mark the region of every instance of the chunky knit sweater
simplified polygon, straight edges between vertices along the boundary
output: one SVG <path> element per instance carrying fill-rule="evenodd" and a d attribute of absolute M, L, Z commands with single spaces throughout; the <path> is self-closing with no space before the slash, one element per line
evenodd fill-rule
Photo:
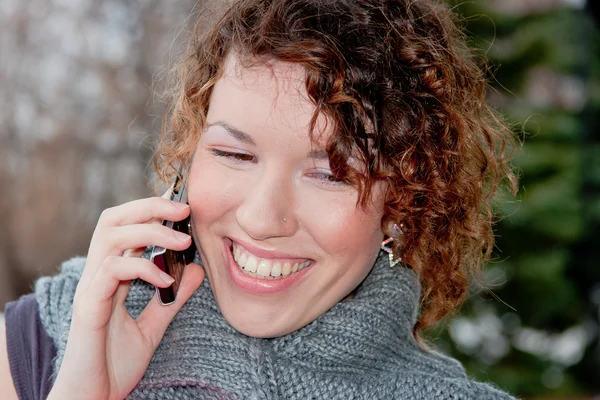
<path fill-rule="evenodd" d="M 484 400 L 513 398 L 490 385 L 469 380 L 459 362 L 435 352 L 421 350 L 411 333 L 418 311 L 420 285 L 412 270 L 398 266 L 390 269 L 383 253 L 365 280 L 358 288 L 352 299 L 338 303 L 314 321 L 294 332 L 279 338 L 265 339 L 249 337 L 233 329 L 224 319 L 217 306 L 207 279 L 184 306 L 171 323 L 143 378 L 130 394 L 128 399 L 259 399 L 263 400 L 288 399 L 363 399 Z M 85 262 L 85 258 L 74 258 L 64 263 L 58 276 L 38 279 L 35 288 L 41 322 L 57 347 L 57 356 L 54 362 L 55 374 L 64 354 L 70 325 L 73 296 Z M 126 306 L 133 318 L 139 315 L 155 292 L 152 285 L 137 279 L 132 283 Z"/>

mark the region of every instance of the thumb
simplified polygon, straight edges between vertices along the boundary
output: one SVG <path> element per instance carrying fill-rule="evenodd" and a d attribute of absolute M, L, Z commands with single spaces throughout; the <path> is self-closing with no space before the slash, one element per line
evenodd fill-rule
<path fill-rule="evenodd" d="M 174 303 L 166 306 L 160 304 L 155 295 L 136 320 L 138 327 L 141 332 L 152 345 L 154 350 L 157 348 L 167 328 L 175 316 L 196 290 L 202 284 L 205 274 L 204 270 L 199 264 L 191 263 L 185 267 L 177 295 Z"/>

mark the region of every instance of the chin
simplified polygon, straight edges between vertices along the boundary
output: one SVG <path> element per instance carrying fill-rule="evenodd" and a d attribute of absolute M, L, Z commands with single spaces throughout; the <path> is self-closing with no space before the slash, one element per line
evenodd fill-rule
<path fill-rule="evenodd" d="M 234 329 L 243 334 L 250 337 L 263 338 L 274 338 L 283 336 L 301 328 L 304 324 L 296 324 L 292 325 L 283 323 L 272 318 L 267 318 L 263 315 L 259 318 L 252 319 L 248 317 L 249 313 L 242 315 L 238 309 L 231 315 L 223 310 L 221 311 L 225 319 Z"/>

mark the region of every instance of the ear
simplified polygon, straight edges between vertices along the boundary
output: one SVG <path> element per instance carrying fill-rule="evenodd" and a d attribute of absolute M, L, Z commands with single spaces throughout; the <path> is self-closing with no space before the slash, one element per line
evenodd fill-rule
<path fill-rule="evenodd" d="M 382 222 L 382 230 L 384 234 L 384 235 L 398 239 L 402 234 L 402 228 L 403 224 L 401 223 L 397 223 L 393 221 L 389 220 L 385 220 L 383 221 Z"/>
<path fill-rule="evenodd" d="M 391 237 L 394 225 L 394 222 L 386 218 L 384 219 L 382 219 L 382 225 L 381 223 L 382 229 L 381 227 L 382 231 L 386 237 Z"/>

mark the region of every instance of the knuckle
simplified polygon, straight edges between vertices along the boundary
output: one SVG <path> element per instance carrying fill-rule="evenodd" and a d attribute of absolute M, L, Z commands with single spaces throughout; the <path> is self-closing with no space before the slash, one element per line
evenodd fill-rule
<path fill-rule="evenodd" d="M 76 294 L 73 299 L 72 312 L 73 318 L 80 318 L 89 315 L 90 305 L 90 301 L 88 301 L 89 295 L 87 291 L 83 291 Z"/>
<path fill-rule="evenodd" d="M 155 238 L 155 240 L 159 240 L 163 243 L 168 246 L 179 245 L 181 242 L 177 235 L 176 231 L 174 229 L 161 225 L 156 225 L 156 227 L 153 235 Z"/>
<path fill-rule="evenodd" d="M 144 227 L 144 234 L 148 245 L 165 245 L 164 237 L 164 233 L 160 228 L 166 228 L 161 225 L 153 224 L 149 224 Z"/>
<path fill-rule="evenodd" d="M 142 258 L 135 259 L 139 264 L 142 269 L 153 270 L 157 268 L 156 264 L 148 259 Z"/>
<path fill-rule="evenodd" d="M 171 211 L 171 206 L 172 202 L 169 198 L 157 197 L 153 197 L 152 199 L 151 197 L 153 209 L 159 212 Z"/>
<path fill-rule="evenodd" d="M 173 229 L 165 225 L 161 224 L 152 224 L 152 225 L 148 227 L 150 228 L 153 235 L 158 235 L 162 236 L 166 234 L 169 234 L 173 232 Z"/>
<path fill-rule="evenodd" d="M 114 216 L 116 213 L 116 207 L 109 207 L 111 208 L 104 209 L 101 213 L 99 218 L 99 222 L 101 222 L 104 224 L 110 223 L 114 218 Z"/>
<path fill-rule="evenodd" d="M 116 247 L 119 242 L 118 236 L 117 233 L 118 233 L 117 228 L 112 227 L 108 227 L 104 229 L 103 229 L 101 233 L 101 239 L 105 244 L 108 248 L 112 248 Z"/>
<path fill-rule="evenodd" d="M 162 239 L 165 233 L 164 229 L 170 229 L 160 224 L 148 224 L 148 225 L 144 227 L 149 240 L 155 242 L 158 240 Z M 152 243 L 155 244 L 159 244 L 157 243 Z"/>
<path fill-rule="evenodd" d="M 117 256 L 112 255 L 108 255 L 103 261 L 102 264 L 102 268 L 105 269 L 111 269 L 115 267 L 119 262 L 121 258 Z"/>
<path fill-rule="evenodd" d="M 160 205 L 156 203 L 154 197 L 149 197 L 151 198 L 147 198 L 133 201 L 132 203 L 139 214 L 139 218 L 144 221 L 148 220 L 154 217 L 157 211 L 160 210 Z"/>
<path fill-rule="evenodd" d="M 94 305 L 94 300 L 86 301 L 84 297 L 75 302 L 74 300 L 72 311 L 72 326 L 76 328 L 84 328 L 89 325 L 93 325 L 96 321 L 95 321 L 98 311 Z"/>

